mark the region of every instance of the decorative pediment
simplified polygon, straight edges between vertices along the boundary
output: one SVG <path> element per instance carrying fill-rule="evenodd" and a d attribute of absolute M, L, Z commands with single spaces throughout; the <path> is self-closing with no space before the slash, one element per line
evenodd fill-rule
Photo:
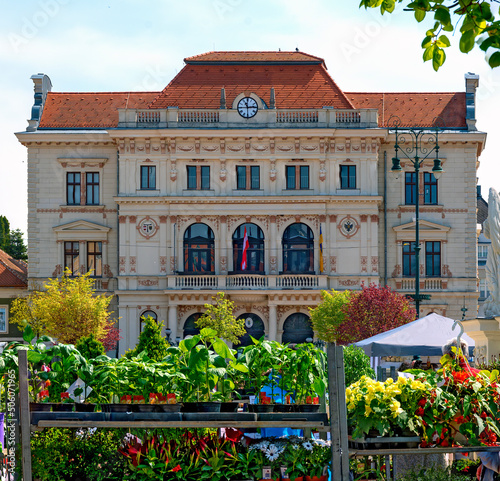
<path fill-rule="evenodd" d="M 419 220 L 419 235 L 422 240 L 446 240 L 448 232 L 452 229 L 450 227 L 424 220 Z M 396 234 L 396 239 L 399 241 L 410 241 L 415 240 L 416 220 L 408 223 L 393 227 L 393 229 Z"/>
<path fill-rule="evenodd" d="M 105 241 L 111 228 L 95 223 L 83 220 L 78 220 L 58 226 L 52 228 L 56 236 L 57 240 L 61 241 L 68 240 Z"/>

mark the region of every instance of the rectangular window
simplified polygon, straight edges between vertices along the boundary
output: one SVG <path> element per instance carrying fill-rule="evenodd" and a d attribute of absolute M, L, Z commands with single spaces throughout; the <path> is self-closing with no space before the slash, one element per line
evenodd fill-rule
<path fill-rule="evenodd" d="M 485 279 L 481 279 L 479 283 L 479 298 L 482 300 L 486 299 L 489 295 L 490 293 L 488 289 L 487 283 Z"/>
<path fill-rule="evenodd" d="M 424 172 L 424 204 L 438 204 L 438 197 L 437 180 L 432 172 Z"/>
<path fill-rule="evenodd" d="M 416 172 L 405 172 L 405 205 L 416 205 L 416 197 L 417 199 L 416 190 Z"/>
<path fill-rule="evenodd" d="M 141 190 L 156 190 L 156 166 L 141 166 Z"/>
<path fill-rule="evenodd" d="M 356 189 L 356 165 L 340 165 L 340 189 Z"/>
<path fill-rule="evenodd" d="M 66 201 L 68 205 L 80 205 L 81 201 L 81 174 L 77 172 L 67 172 L 66 195 Z"/>
<path fill-rule="evenodd" d="M 415 248 L 416 242 L 403 242 L 403 276 L 408 277 L 415 276 L 416 272 L 416 263 Z"/>
<path fill-rule="evenodd" d="M 192 190 L 210 190 L 210 166 L 187 166 L 187 189 Z"/>
<path fill-rule="evenodd" d="M 486 264 L 488 252 L 488 245 L 478 245 L 478 265 L 483 266 Z"/>
<path fill-rule="evenodd" d="M 87 172 L 86 175 L 86 205 L 99 205 L 99 173 L 95 172 Z"/>
<path fill-rule="evenodd" d="M 69 268 L 71 275 L 75 276 L 80 273 L 79 250 L 79 242 L 67 241 L 64 244 L 64 269 Z"/>
<path fill-rule="evenodd" d="M 8 320 L 8 306 L 0 306 L 0 332 L 5 333 L 7 332 Z"/>
<path fill-rule="evenodd" d="M 87 242 L 87 269 L 92 272 L 92 277 L 102 277 L 102 242 Z"/>
<path fill-rule="evenodd" d="M 441 242 L 437 241 L 429 241 L 425 243 L 425 251 L 426 273 L 426 277 L 439 277 L 441 274 Z"/>
<path fill-rule="evenodd" d="M 260 189 L 260 166 L 237 166 L 237 190 L 256 190 Z"/>
<path fill-rule="evenodd" d="M 309 189 L 309 166 L 286 166 L 286 190 L 305 190 Z"/>

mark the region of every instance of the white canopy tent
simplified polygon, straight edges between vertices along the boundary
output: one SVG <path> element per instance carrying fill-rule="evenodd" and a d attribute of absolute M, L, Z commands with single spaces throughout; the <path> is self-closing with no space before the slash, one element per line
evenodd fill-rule
<path fill-rule="evenodd" d="M 430 356 L 440 356 L 442 353 L 442 346 L 448 342 L 451 338 L 456 338 L 460 331 L 460 326 L 457 325 L 453 331 L 452 327 L 455 320 L 432 313 L 429 315 L 399 327 L 357 342 L 355 345 L 363 348 L 366 354 L 372 357 L 391 356 L 407 356 L 411 355 Z M 475 341 L 463 332 L 461 338 L 467 342 L 469 346 L 469 356 L 472 356 L 475 345 Z"/>

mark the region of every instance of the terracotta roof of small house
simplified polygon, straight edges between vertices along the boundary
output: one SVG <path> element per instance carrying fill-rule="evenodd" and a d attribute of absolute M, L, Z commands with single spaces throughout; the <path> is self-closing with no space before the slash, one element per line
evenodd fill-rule
<path fill-rule="evenodd" d="M 356 108 L 378 108 L 379 127 L 386 127 L 391 116 L 398 116 L 402 126 L 420 126 L 424 127 L 437 125 L 452 128 L 466 128 L 465 113 L 465 92 L 429 93 L 419 93 L 403 92 L 397 93 L 392 92 L 388 93 L 345 93 L 346 96 Z"/>
<path fill-rule="evenodd" d="M 49 92 L 45 103 L 39 128 L 77 128 L 81 129 L 112 128 L 118 125 L 118 108 L 147 108 L 148 104 L 157 96 L 159 92 L 109 92 L 87 93 L 63 93 Z"/>
<path fill-rule="evenodd" d="M 27 288 L 27 277 L 28 273 L 27 268 L 27 264 L 23 261 L 17 260 L 13 258 L 4 251 L 0 249 L 0 288 L 6 287 Z"/>

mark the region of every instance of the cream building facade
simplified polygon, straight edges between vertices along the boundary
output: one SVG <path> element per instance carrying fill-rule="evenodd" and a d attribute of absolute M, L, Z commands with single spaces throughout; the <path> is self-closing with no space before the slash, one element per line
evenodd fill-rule
<path fill-rule="evenodd" d="M 186 59 L 186 66 L 162 92 L 52 93 L 50 79 L 44 74 L 34 75 L 35 103 L 27 131 L 15 134 L 28 151 L 29 253 L 29 282 L 38 282 L 61 274 L 66 266 L 75 274 L 93 269 L 99 291 L 115 294 L 114 306 L 122 333 L 119 352 L 135 346 L 141 327 L 140 318 L 147 313 L 165 321 L 173 340 L 193 332 L 194 320 L 217 292 L 224 291 L 237 305 L 236 315 L 245 317 L 250 334 L 292 343 L 312 336 L 308 309 L 319 304 L 321 289 L 360 289 L 362 284 L 381 283 L 408 294 L 414 291 L 415 180 L 410 161 L 402 162 L 405 173 L 397 182 L 389 176 L 395 136 L 386 128 L 390 117 L 397 114 L 405 127 L 431 127 L 435 117 L 443 117 L 446 127 L 440 135 L 440 155 L 445 173 L 438 181 L 431 173 L 433 159 L 426 160 L 420 175 L 421 290 L 432 298 L 422 303 L 420 316 L 432 312 L 460 319 L 462 305 L 477 313 L 476 168 L 487 135 L 476 130 L 474 105 L 478 76 L 466 75 L 466 93 L 344 93 L 331 78 L 322 59 L 300 52 L 213 52 Z M 246 268 L 241 268 L 245 233 L 249 239 Z"/>

